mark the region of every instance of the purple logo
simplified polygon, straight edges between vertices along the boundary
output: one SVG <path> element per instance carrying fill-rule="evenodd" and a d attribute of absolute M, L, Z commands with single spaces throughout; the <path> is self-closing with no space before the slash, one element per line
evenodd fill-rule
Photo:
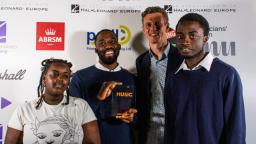
<path fill-rule="evenodd" d="M 4 125 L 0 124 L 0 144 L 2 144 L 3 136 L 3 126 Z"/>
<path fill-rule="evenodd" d="M 4 21 L 0 21 L 0 43 L 5 43 L 6 41 L 6 22 Z"/>
<path fill-rule="evenodd" d="M 1 100 L 1 109 L 5 108 L 6 107 L 11 104 L 11 102 L 5 98 L 2 97 Z"/>

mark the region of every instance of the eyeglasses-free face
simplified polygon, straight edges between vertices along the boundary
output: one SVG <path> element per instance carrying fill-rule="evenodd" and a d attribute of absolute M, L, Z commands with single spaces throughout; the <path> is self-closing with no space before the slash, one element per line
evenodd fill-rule
<path fill-rule="evenodd" d="M 45 86 L 45 91 L 44 95 L 57 96 L 63 96 L 64 92 L 67 88 L 69 84 L 71 75 L 71 72 L 69 68 L 66 64 L 60 63 L 52 63 L 49 68 L 43 77 L 43 82 Z"/>
<path fill-rule="evenodd" d="M 167 37 L 166 34 L 169 28 L 168 24 L 169 23 L 165 21 L 164 16 L 160 13 L 156 12 L 158 13 L 154 13 L 148 14 L 143 18 L 143 32 L 146 37 L 148 40 L 150 44 L 161 44 L 166 42 L 167 41 Z"/>
<path fill-rule="evenodd" d="M 203 49 L 205 44 L 208 40 L 208 36 L 204 36 L 204 30 L 198 22 L 194 21 L 185 21 L 183 22 L 178 24 L 178 26 L 176 32 L 176 43 L 181 55 L 188 59 L 191 58 L 198 57 L 202 57 L 202 55 L 204 55 Z"/>
<path fill-rule="evenodd" d="M 116 63 L 118 58 L 120 49 L 121 49 L 121 45 L 119 44 L 117 39 L 114 33 L 112 32 L 107 31 L 99 34 L 97 39 L 96 42 L 96 51 L 98 55 L 101 62 L 108 65 L 111 64 Z"/>

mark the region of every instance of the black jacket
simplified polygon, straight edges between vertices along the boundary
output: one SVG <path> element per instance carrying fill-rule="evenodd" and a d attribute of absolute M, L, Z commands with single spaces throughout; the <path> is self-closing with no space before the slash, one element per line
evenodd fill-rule
<path fill-rule="evenodd" d="M 150 66 L 151 64 L 149 50 L 141 55 L 136 59 L 137 77 L 137 95 L 136 106 L 138 110 L 137 121 L 137 143 L 140 144 L 145 144 L 147 139 L 147 133 L 149 128 L 151 103 L 151 99 L 152 95 L 151 93 L 151 89 L 150 72 Z M 170 49 L 168 55 L 168 61 L 167 65 L 166 78 L 168 78 L 168 73 L 175 73 L 176 71 L 179 67 L 183 60 L 183 59 L 179 54 L 177 48 L 171 45 L 170 43 Z"/>

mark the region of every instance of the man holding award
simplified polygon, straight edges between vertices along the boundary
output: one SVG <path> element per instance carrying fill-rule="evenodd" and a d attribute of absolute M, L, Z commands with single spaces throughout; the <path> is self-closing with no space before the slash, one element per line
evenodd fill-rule
<path fill-rule="evenodd" d="M 86 100 L 94 111 L 96 116 L 98 120 L 98 124 L 100 129 L 101 141 L 102 144 L 132 144 L 131 135 L 131 129 L 130 124 L 133 120 L 134 114 L 136 114 L 138 110 L 131 108 L 135 97 L 134 88 L 135 83 L 134 76 L 118 64 L 117 60 L 121 47 L 116 36 L 112 30 L 104 29 L 97 33 L 95 40 L 96 52 L 98 54 L 99 60 L 95 65 L 83 69 L 78 71 L 73 75 L 72 80 L 70 86 L 70 93 L 74 96 L 80 97 Z"/>

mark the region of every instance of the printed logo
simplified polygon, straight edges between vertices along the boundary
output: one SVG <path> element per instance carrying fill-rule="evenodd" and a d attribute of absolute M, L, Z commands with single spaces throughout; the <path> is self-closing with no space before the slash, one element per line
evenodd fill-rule
<path fill-rule="evenodd" d="M 172 9 L 172 5 L 164 5 L 164 10 L 168 13 L 172 13 L 173 12 Z"/>
<path fill-rule="evenodd" d="M 25 69 L 21 69 L 16 72 L 9 72 L 9 70 L 7 69 L 3 72 L 0 71 L 0 80 L 20 80 L 24 79 L 25 74 L 27 70 Z"/>
<path fill-rule="evenodd" d="M 170 5 L 164 5 L 164 8 L 165 10 L 168 14 L 180 12 L 193 13 L 225 13 L 235 13 L 236 11 L 236 4 L 229 3 L 231 4 L 212 5 L 197 5 L 195 8 L 195 5 L 185 4 L 187 5 L 175 5 L 175 8 Z"/>
<path fill-rule="evenodd" d="M 80 8 L 79 4 L 71 4 L 71 13 L 79 13 L 80 12 Z"/>
<path fill-rule="evenodd" d="M 236 42 L 234 41 L 223 41 L 225 40 L 220 41 L 216 41 L 212 40 L 214 41 L 208 41 L 205 46 L 204 48 L 206 52 L 210 52 L 215 56 L 236 56 Z M 227 30 L 229 30 L 227 25 L 223 25 L 225 26 L 210 26 L 209 38 L 210 37 L 214 37 L 214 34 L 220 33 L 218 34 L 224 33 L 229 31 Z"/>
<path fill-rule="evenodd" d="M 11 102 L 5 98 L 3 97 L 1 97 L 1 109 L 3 109 L 11 104 Z"/>
<path fill-rule="evenodd" d="M 115 34 L 118 39 L 119 44 L 121 44 L 123 46 L 127 44 L 131 39 L 131 32 L 129 28 L 127 26 L 123 25 L 119 25 L 119 28 L 115 29 L 112 29 L 112 30 Z M 86 47 L 89 49 L 94 49 L 95 47 L 95 39 L 97 32 L 87 32 L 87 37 L 86 44 L 91 47 Z"/>
<path fill-rule="evenodd" d="M 0 43 L 5 43 L 6 41 L 6 22 L 4 21 L 0 21 Z"/>
<path fill-rule="evenodd" d="M 44 2 L 28 3 L 18 3 L 14 1 L 7 1 L 5 2 L 1 1 L 0 4 L 0 11 L 9 11 L 26 12 L 47 12 L 48 10 L 48 3 Z"/>
<path fill-rule="evenodd" d="M 221 56 L 219 55 L 226 56 L 235 56 L 236 54 L 236 46 L 234 41 L 229 42 L 223 41 L 219 43 L 216 41 L 211 41 L 213 42 L 208 42 L 205 47 L 205 51 L 207 52 L 211 52 L 214 56 Z"/>
<path fill-rule="evenodd" d="M 0 124 L 0 144 L 3 144 L 3 126 L 4 125 Z"/>
<path fill-rule="evenodd" d="M 167 38 L 170 39 L 175 37 L 176 35 L 176 31 L 171 29 L 170 27 L 170 29 L 166 34 Z"/>
<path fill-rule="evenodd" d="M 64 41 L 65 27 L 65 23 L 59 22 L 37 22 L 36 42 L 36 50 L 64 50 Z"/>
<path fill-rule="evenodd" d="M 131 38 L 131 31 L 130 30 L 127 26 L 121 25 L 119 26 L 119 30 L 116 30 L 116 33 L 118 37 L 119 41 L 120 44 L 123 45 L 127 44 L 130 40 Z"/>

